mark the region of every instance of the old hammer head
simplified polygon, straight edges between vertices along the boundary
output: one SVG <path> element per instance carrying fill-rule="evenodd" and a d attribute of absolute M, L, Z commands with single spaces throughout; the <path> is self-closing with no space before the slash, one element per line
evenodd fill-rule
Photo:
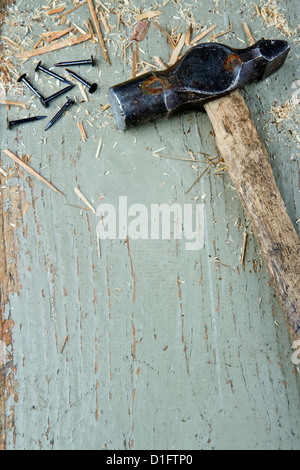
<path fill-rule="evenodd" d="M 120 130 L 125 131 L 128 127 L 165 116 L 169 116 L 178 111 L 188 109 L 201 109 L 206 102 L 221 97 L 255 79 L 264 79 L 278 70 L 284 63 L 290 48 L 288 42 L 281 40 L 261 40 L 252 46 L 244 49 L 236 49 L 217 43 L 204 43 L 192 48 L 174 65 L 163 71 L 155 72 L 150 72 L 112 87 L 109 90 L 109 101 L 113 115 Z"/>

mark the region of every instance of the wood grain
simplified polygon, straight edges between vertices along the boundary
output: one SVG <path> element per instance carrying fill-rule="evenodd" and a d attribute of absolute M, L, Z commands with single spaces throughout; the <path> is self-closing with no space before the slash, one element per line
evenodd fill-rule
<path fill-rule="evenodd" d="M 272 169 L 266 149 L 259 136 L 248 109 L 239 91 L 235 91 L 234 93 L 205 105 L 208 114 L 214 129 L 217 144 L 248 216 L 264 257 L 275 291 L 283 312 L 292 341 L 300 338 L 300 240 L 289 217 L 273 176 Z"/>
<path fill-rule="evenodd" d="M 107 67 L 98 43 L 89 41 L 73 48 L 55 51 L 45 58 L 49 66 L 58 61 L 99 55 L 99 68 L 84 69 L 94 81 L 100 79 L 100 86 L 93 99 L 84 102 L 44 139 L 36 125 L 3 132 L 1 149 L 12 148 L 20 156 L 26 152 L 33 167 L 64 191 L 67 203 L 3 155 L 0 164 L 8 175 L 0 175 L 0 271 L 3 306 L 0 335 L 0 437 L 2 447 L 8 450 L 61 450 L 190 449 L 200 450 L 237 449 L 300 449 L 299 374 L 291 359 L 290 339 L 266 269 L 237 194 L 228 175 L 210 167 L 186 195 L 186 192 L 209 163 L 205 160 L 219 156 L 207 113 L 188 113 L 143 126 L 124 134 L 117 132 L 109 111 L 104 111 L 109 86 L 131 75 L 132 57 L 123 60 L 117 45 L 116 27 L 120 16 L 119 36 L 128 39 L 124 25 L 130 18 L 127 2 L 115 5 L 104 2 L 113 11 L 106 16 L 113 28 L 105 43 L 113 66 Z M 186 204 L 205 203 L 205 245 L 200 251 L 186 251 L 186 240 L 101 240 L 101 258 L 98 254 L 96 228 L 100 219 L 80 201 L 74 191 L 77 186 L 95 208 L 109 202 L 118 210 L 119 196 L 128 195 L 128 204 L 141 203 L 150 210 L 152 204 Z M 279 104 L 290 98 L 290 90 L 275 76 L 247 87 L 251 96 L 249 108 L 260 133 L 266 135 L 271 153 L 277 156 L 272 165 L 292 219 L 299 220 L 299 163 L 285 154 L 287 146 L 294 155 L 299 151 L 288 129 L 294 123 L 285 119 L 280 125 L 281 139 L 273 139 L 274 123 L 264 131 L 267 114 L 276 99 Z M 207 28 L 213 21 L 210 1 L 200 9 L 197 0 L 186 2 L 164 2 L 162 15 L 152 20 L 150 30 L 141 46 L 140 58 L 150 63 L 155 53 L 167 64 L 173 48 L 155 24 L 177 33 L 186 31 L 186 23 L 177 20 L 186 7 L 197 24 Z M 20 16 L 12 8 L 1 34 L 12 39 L 24 38 L 29 49 L 41 33 L 41 21 L 30 21 L 30 31 L 24 27 L 24 14 L 39 11 L 42 3 L 37 0 L 17 0 Z M 227 43 L 239 48 L 243 33 L 239 1 L 234 0 L 225 8 L 235 33 L 225 37 Z M 254 16 L 250 5 L 242 17 L 260 36 L 280 33 L 264 30 L 262 17 Z M 296 28 L 297 0 L 278 3 Z M 82 27 L 90 15 L 86 5 L 66 17 Z M 282 72 L 286 84 L 292 83 L 296 76 L 295 61 L 290 60 Z M 89 140 L 82 142 L 76 124 L 81 118 L 87 126 Z M 140 0 L 135 5 L 137 11 L 146 12 L 153 8 L 153 0 Z M 224 8 L 220 3 L 215 32 L 222 32 Z M 244 267 L 240 262 L 244 230 L 248 233 Z M 43 14 L 46 30 L 56 29 L 52 19 Z M 26 111 L 13 108 L 8 112 L 2 107 L 3 118 Z M 33 73 L 35 59 L 24 63 L 24 72 Z M 175 158 L 155 158 L 151 152 L 164 148 L 158 152 Z M 46 94 L 52 90 L 46 79 L 42 87 Z M 73 7 L 73 0 L 66 0 L 66 10 Z M 103 7 L 97 0 L 97 16 Z M 76 97 L 81 100 L 80 91 L 75 89 Z M 19 68 L 19 60 L 11 60 Z M 288 38 L 296 46 L 295 38 Z"/>

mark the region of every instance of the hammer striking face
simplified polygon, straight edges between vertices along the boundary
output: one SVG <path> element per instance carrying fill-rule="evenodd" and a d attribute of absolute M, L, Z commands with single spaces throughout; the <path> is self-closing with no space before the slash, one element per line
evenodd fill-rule
<path fill-rule="evenodd" d="M 244 49 L 236 49 L 217 43 L 209 43 L 201 44 L 190 49 L 177 63 L 166 70 L 157 72 L 151 72 L 109 88 L 109 102 L 116 122 L 120 130 L 125 131 L 127 127 L 165 116 L 169 116 L 183 109 L 201 109 L 206 102 L 220 97 L 238 88 L 255 79 L 264 79 L 279 69 L 283 64 L 289 52 L 290 47 L 287 41 L 281 40 L 261 40 L 252 46 Z"/>

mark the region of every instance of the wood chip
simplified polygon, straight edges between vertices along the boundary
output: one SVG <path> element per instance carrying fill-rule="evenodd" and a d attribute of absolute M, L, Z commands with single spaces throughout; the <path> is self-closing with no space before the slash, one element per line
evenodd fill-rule
<path fill-rule="evenodd" d="M 121 20 L 121 9 L 119 8 L 118 16 L 117 21 L 117 32 L 119 32 Z"/>
<path fill-rule="evenodd" d="M 68 335 L 66 335 L 63 345 L 61 349 L 61 354 L 62 354 L 65 348 L 66 344 L 68 340 Z"/>
<path fill-rule="evenodd" d="M 248 236 L 246 232 L 244 232 L 243 235 L 243 244 L 241 258 L 241 264 L 244 268 L 245 262 L 245 256 L 246 250 L 247 238 Z"/>
<path fill-rule="evenodd" d="M 105 106 L 101 106 L 101 110 L 102 112 L 105 111 L 110 108 L 110 104 L 108 102 Z"/>
<path fill-rule="evenodd" d="M 257 4 L 253 5 L 255 6 L 256 12 L 258 16 L 261 16 L 261 13 Z"/>
<path fill-rule="evenodd" d="M 167 39 L 170 44 L 173 50 L 176 46 L 172 37 L 167 31 L 158 24 L 154 22 L 155 23 L 151 23 L 156 27 L 162 32 L 166 35 Z"/>
<path fill-rule="evenodd" d="M 93 213 L 96 213 L 96 211 L 89 201 L 87 199 L 82 193 L 79 189 L 78 187 L 74 188 L 74 190 L 78 196 L 87 206 Z"/>
<path fill-rule="evenodd" d="M 134 42 L 134 40 L 131 44 L 132 54 L 133 52 L 132 69 L 132 76 L 135 77 L 138 75 L 139 69 L 139 49 L 138 42 Z M 134 46 L 135 43 L 135 48 Z"/>
<path fill-rule="evenodd" d="M 95 41 L 95 35 L 92 24 L 90 19 L 88 17 L 87 24 L 87 25 L 91 35 L 92 35 L 92 41 Z"/>
<path fill-rule="evenodd" d="M 0 172 L 3 176 L 7 177 L 8 175 L 7 171 L 6 173 L 5 171 L 1 166 L 0 168 Z"/>
<path fill-rule="evenodd" d="M 37 49 L 41 44 L 44 44 L 44 38 L 40 38 L 38 42 L 34 45 L 33 49 Z"/>
<path fill-rule="evenodd" d="M 141 14 L 137 15 L 136 14 L 135 20 L 137 21 L 141 21 L 145 19 L 150 19 L 158 16 L 162 14 L 162 12 L 158 10 L 154 11 L 147 11 Z"/>
<path fill-rule="evenodd" d="M 39 48 L 24 53 L 18 54 L 16 56 L 17 58 L 26 59 L 35 56 L 51 52 L 75 45 L 89 40 L 90 38 L 91 40 L 91 34 L 85 34 L 74 38 L 68 39 L 58 42 Z"/>
<path fill-rule="evenodd" d="M 133 36 L 132 34 L 131 40 L 135 40 L 139 42 L 143 41 L 149 29 L 150 25 L 150 21 L 146 20 L 144 20 L 138 22 L 134 29 Z"/>
<path fill-rule="evenodd" d="M 100 11 L 100 15 L 101 21 L 105 30 L 107 34 L 110 32 L 110 29 L 107 23 L 106 18 L 102 11 Z"/>
<path fill-rule="evenodd" d="M 200 179 L 204 173 L 208 170 L 209 166 L 207 166 L 201 173 L 198 177 L 190 187 L 186 192 L 185 190 L 185 194 L 188 194 L 195 185 Z"/>
<path fill-rule="evenodd" d="M 214 25 L 209 28 L 205 30 L 201 33 L 195 38 L 190 42 L 190 45 L 194 45 L 195 44 L 203 38 L 213 30 L 218 25 Z"/>
<path fill-rule="evenodd" d="M 169 155 L 159 153 L 156 151 L 157 152 L 153 152 L 153 156 L 157 158 L 162 158 L 160 157 L 167 158 L 181 161 L 192 162 L 202 162 L 203 164 L 203 160 L 196 160 L 194 156 L 194 158 L 190 158 L 180 157 Z"/>
<path fill-rule="evenodd" d="M 87 139 L 86 131 L 85 131 L 84 127 L 83 122 L 78 122 L 78 127 L 82 137 L 83 141 L 86 141 Z"/>
<path fill-rule="evenodd" d="M 87 33 L 84 29 L 79 26 L 74 22 L 73 23 L 74 25 L 77 30 L 78 31 L 82 34 L 87 34 Z"/>
<path fill-rule="evenodd" d="M 53 42 L 53 41 L 58 39 L 69 33 L 75 29 L 75 27 L 71 27 L 64 30 L 53 33 L 54 34 L 47 37 L 47 42 Z"/>
<path fill-rule="evenodd" d="M 23 108 L 24 108 L 28 105 L 24 104 L 26 103 L 13 101 L 8 100 L 4 100 L 0 99 L 0 104 L 11 106 L 17 106 Z"/>
<path fill-rule="evenodd" d="M 192 30 L 192 24 L 190 24 L 186 33 L 185 38 L 185 45 L 188 47 L 190 45 Z"/>
<path fill-rule="evenodd" d="M 167 67 L 159 57 L 155 56 L 154 59 L 162 70 L 168 69 L 167 68 Z"/>
<path fill-rule="evenodd" d="M 79 88 L 83 98 L 87 103 L 89 101 L 88 96 L 84 88 L 83 84 L 79 82 L 78 85 Z"/>
<path fill-rule="evenodd" d="M 74 7 L 67 11 L 62 15 L 57 18 L 56 20 L 59 20 L 64 17 L 70 13 L 74 11 L 81 6 L 85 4 L 87 0 L 83 0 L 82 2 Z"/>
<path fill-rule="evenodd" d="M 232 24 L 230 21 L 230 24 L 229 29 L 225 31 L 211 37 L 210 39 L 211 41 L 215 40 L 215 39 L 220 37 L 232 31 Z"/>
<path fill-rule="evenodd" d="M 184 45 L 185 43 L 185 34 L 181 34 L 181 35 L 175 48 L 173 51 L 171 58 L 169 62 L 169 66 L 175 64 Z"/>
<path fill-rule="evenodd" d="M 64 11 L 65 7 L 64 6 L 60 6 L 62 7 L 59 7 L 49 10 L 46 12 L 47 16 L 49 16 L 60 13 L 63 11 Z"/>
<path fill-rule="evenodd" d="M 103 137 L 101 137 L 99 141 L 98 147 L 96 153 L 95 158 L 98 159 L 99 159 L 101 150 L 102 149 L 103 141 Z"/>
<path fill-rule="evenodd" d="M 4 36 L 0 36 L 0 38 L 14 46 L 18 48 L 20 48 L 20 45 L 15 42 L 9 38 L 8 38 Z"/>
<path fill-rule="evenodd" d="M 249 41 L 249 45 L 251 45 L 255 44 L 255 41 L 252 35 L 251 34 L 250 30 L 246 22 L 242 23 L 244 24 L 244 29 Z"/>
<path fill-rule="evenodd" d="M 32 168 L 26 163 L 14 154 L 9 150 L 5 149 L 3 152 L 8 156 L 11 158 L 18 164 L 27 171 L 33 176 L 44 183 L 57 193 L 63 196 L 65 196 L 49 182 Z"/>
<path fill-rule="evenodd" d="M 94 7 L 93 2 L 93 0 L 87 0 L 87 1 L 90 11 L 92 18 L 93 23 L 97 34 L 103 54 L 105 59 L 108 63 L 110 66 L 110 62 L 107 51 L 102 34 L 98 20 Z"/>

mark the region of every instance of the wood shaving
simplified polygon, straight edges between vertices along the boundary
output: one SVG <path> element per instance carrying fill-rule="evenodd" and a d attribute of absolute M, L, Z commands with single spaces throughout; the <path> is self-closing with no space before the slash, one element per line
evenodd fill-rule
<path fill-rule="evenodd" d="M 102 148 L 103 142 L 103 138 L 101 135 L 101 138 L 100 138 L 98 146 L 95 157 L 97 159 L 99 159 L 101 150 Z"/>
<path fill-rule="evenodd" d="M 1 98 L 0 103 L 1 104 L 11 106 L 17 106 L 22 108 L 26 108 L 27 105 L 25 103 L 21 102 L 12 101 L 8 100 L 2 100 Z"/>
<path fill-rule="evenodd" d="M 230 24 L 229 29 L 225 31 L 211 37 L 210 39 L 211 41 L 215 40 L 215 39 L 220 37 L 226 34 L 231 32 L 232 30 L 232 24 L 230 21 Z"/>
<path fill-rule="evenodd" d="M 87 20 L 87 25 L 89 30 L 92 37 L 92 41 L 95 42 L 95 35 L 92 24 L 90 19 Z"/>
<path fill-rule="evenodd" d="M 33 176 L 44 183 L 57 193 L 63 196 L 64 196 L 63 193 L 62 193 L 49 182 L 32 168 L 26 163 L 14 154 L 9 150 L 5 149 L 3 152 L 8 156 L 11 158 L 18 164 L 27 171 Z"/>
<path fill-rule="evenodd" d="M 250 30 L 246 22 L 242 23 L 244 24 L 244 29 L 248 39 L 249 43 L 249 45 L 251 45 L 255 44 L 255 41 L 252 35 L 251 34 Z"/>
<path fill-rule="evenodd" d="M 174 41 L 171 35 L 163 28 L 158 24 L 156 23 L 154 23 L 152 24 L 156 27 L 166 35 L 167 39 L 170 44 L 173 50 L 174 48 L 175 50 L 176 44 L 174 42 Z"/>
<path fill-rule="evenodd" d="M 84 128 L 83 122 L 78 122 L 78 127 L 81 134 L 82 138 L 83 141 L 87 141 L 87 137 L 86 132 Z"/>
<path fill-rule="evenodd" d="M 93 213 L 96 213 L 96 211 L 92 205 L 82 193 L 78 187 L 74 188 L 74 190 L 78 196 L 87 206 Z"/>
<path fill-rule="evenodd" d="M 65 7 L 64 6 L 60 6 L 62 7 L 59 7 L 49 10 L 46 12 L 47 16 L 49 16 L 60 13 L 63 11 L 64 11 Z"/>
<path fill-rule="evenodd" d="M 30 51 L 16 55 L 17 58 L 29 58 L 58 50 L 78 44 L 87 41 L 91 38 L 91 34 L 85 34 L 75 38 L 69 39 L 46 46 L 40 48 L 34 49 Z"/>
<path fill-rule="evenodd" d="M 300 118 L 300 112 L 298 100 L 293 98 L 279 105 L 276 104 L 271 108 L 270 113 L 272 117 L 271 120 L 271 124 L 275 125 L 275 128 L 268 123 L 267 127 L 267 131 L 271 138 L 278 139 L 279 132 L 280 128 L 284 130 L 286 138 L 290 138 L 294 142 L 299 149 L 300 145 L 299 128 Z"/>
<path fill-rule="evenodd" d="M 102 11 L 100 11 L 100 15 L 101 21 L 105 30 L 107 34 L 110 32 L 110 28 L 108 24 L 105 16 Z"/>
<path fill-rule="evenodd" d="M 83 0 L 83 1 L 69 10 L 67 11 L 62 15 L 57 18 L 57 20 L 60 20 L 61 19 L 70 13 L 71 13 L 81 6 L 85 4 L 87 1 L 88 0 Z"/>
<path fill-rule="evenodd" d="M 159 57 L 155 56 L 154 59 L 162 70 L 168 69 L 167 68 L 167 67 Z"/>
<path fill-rule="evenodd" d="M 78 86 L 82 95 L 83 99 L 87 102 L 89 101 L 88 96 L 84 88 L 83 83 L 82 85 L 79 81 Z"/>
<path fill-rule="evenodd" d="M 171 58 L 169 62 L 169 66 L 170 66 L 176 63 L 177 60 L 185 43 L 185 33 L 183 33 L 180 37 L 176 46 L 174 50 L 173 51 Z"/>
<path fill-rule="evenodd" d="M 273 122 L 275 121 L 277 124 L 282 121 L 287 120 L 295 120 L 295 119 L 298 113 L 299 116 L 299 107 L 296 101 L 292 100 L 287 100 L 287 101 L 280 105 L 274 105 L 271 109 L 271 113 L 273 118 Z"/>
<path fill-rule="evenodd" d="M 241 264 L 244 268 L 245 264 L 245 258 L 246 248 L 248 235 L 245 231 L 243 234 L 243 242 L 241 258 Z"/>
<path fill-rule="evenodd" d="M 261 7 L 260 14 L 263 19 L 265 24 L 268 28 L 271 27 L 275 27 L 275 29 L 282 31 L 283 34 L 289 37 L 297 33 L 296 29 L 290 28 L 288 22 L 281 11 L 281 9 L 278 4 L 275 0 L 269 0 L 265 5 Z"/>
<path fill-rule="evenodd" d="M 161 15 L 162 13 L 162 12 L 158 10 L 156 11 L 147 11 L 141 14 L 136 15 L 135 18 L 136 21 L 141 21 L 145 19 L 150 19 Z"/>
<path fill-rule="evenodd" d="M 53 42 L 55 40 L 59 39 L 65 35 L 66 35 L 75 29 L 75 27 L 71 27 L 64 30 L 56 32 L 52 34 L 47 37 L 47 42 Z"/>
<path fill-rule="evenodd" d="M 208 170 L 209 166 L 206 166 L 199 176 L 198 177 L 194 182 L 185 193 L 187 195 L 195 185 L 201 178 L 206 171 Z"/>
<path fill-rule="evenodd" d="M 92 19 L 99 41 L 103 54 L 105 59 L 108 63 L 110 66 L 110 61 L 109 59 L 107 50 L 104 41 L 103 37 L 98 20 L 97 15 L 94 8 L 93 1 L 94 0 L 87 0 Z"/>
<path fill-rule="evenodd" d="M 212 25 L 211 27 L 205 30 L 201 33 L 195 38 L 190 42 L 190 45 L 193 45 L 200 41 L 203 38 L 208 34 L 214 29 L 215 29 L 217 25 Z"/>
<path fill-rule="evenodd" d="M 190 24 L 187 30 L 185 37 L 185 45 L 188 47 L 190 44 L 192 32 L 192 24 Z"/>
<path fill-rule="evenodd" d="M 12 40 L 4 36 L 0 36 L 0 38 L 12 45 L 18 48 L 21 48 L 19 47 L 21 46 Z"/>

